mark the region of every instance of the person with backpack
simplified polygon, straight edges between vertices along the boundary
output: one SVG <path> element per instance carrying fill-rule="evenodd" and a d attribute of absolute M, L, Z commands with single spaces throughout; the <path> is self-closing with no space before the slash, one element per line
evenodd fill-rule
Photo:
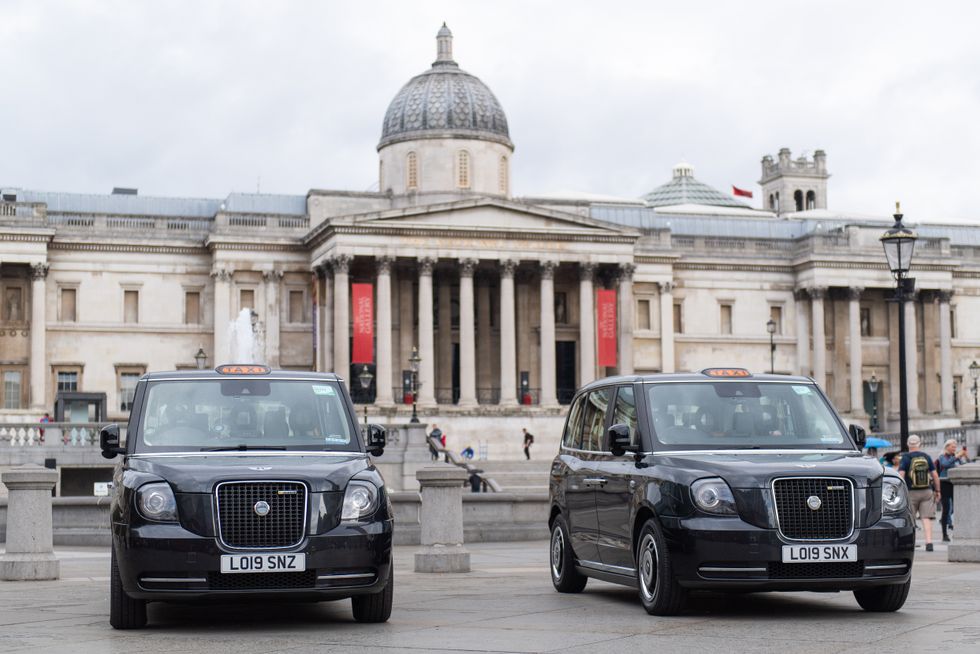
<path fill-rule="evenodd" d="M 909 502 L 913 513 L 917 510 L 922 521 L 925 539 L 925 551 L 933 551 L 931 524 L 936 512 L 936 503 L 940 498 L 940 483 L 931 457 L 919 449 L 921 445 L 921 438 L 915 434 L 911 434 L 908 439 L 909 451 L 904 453 L 899 467 L 899 474 L 905 480 L 909 493 Z"/>
<path fill-rule="evenodd" d="M 525 428 L 522 429 L 524 437 L 523 444 L 523 448 L 526 458 L 526 460 L 530 460 L 530 448 L 534 441 L 534 436 Z"/>
<path fill-rule="evenodd" d="M 943 542 L 950 542 L 948 530 L 952 529 L 953 499 L 953 485 L 948 477 L 948 473 L 951 468 L 969 462 L 965 444 L 958 453 L 957 448 L 958 442 L 954 439 L 948 439 L 944 444 L 943 453 L 936 459 L 935 464 L 940 483 L 941 503 L 941 523 L 943 535 Z"/>

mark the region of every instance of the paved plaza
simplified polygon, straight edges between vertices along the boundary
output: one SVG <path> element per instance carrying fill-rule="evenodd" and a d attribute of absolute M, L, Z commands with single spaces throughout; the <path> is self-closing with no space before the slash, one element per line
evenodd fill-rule
<path fill-rule="evenodd" d="M 584 594 L 563 596 L 553 591 L 547 571 L 547 541 L 471 544 L 473 573 L 456 575 L 415 574 L 411 560 L 416 546 L 396 547 L 396 589 L 392 619 L 384 625 L 364 625 L 353 622 L 349 601 L 317 604 L 258 604 L 209 607 L 153 604 L 149 609 L 150 626 L 143 631 L 117 632 L 108 626 L 108 551 L 100 548 L 59 549 L 63 578 L 54 582 L 0 582 L 0 652 L 98 653 L 127 652 L 193 652 L 246 654 L 272 652 L 587 652 L 591 653 L 643 651 L 670 652 L 714 651 L 783 652 L 980 651 L 980 564 L 948 564 L 944 545 L 931 554 L 918 549 L 912 591 L 904 610 L 896 614 L 871 614 L 860 611 L 851 593 L 823 594 L 694 595 L 684 616 L 667 618 L 648 617 L 630 589 L 591 580 Z"/>

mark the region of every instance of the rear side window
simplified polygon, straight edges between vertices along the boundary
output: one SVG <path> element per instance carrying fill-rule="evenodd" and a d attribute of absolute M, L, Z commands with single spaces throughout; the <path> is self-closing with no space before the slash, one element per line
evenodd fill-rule
<path fill-rule="evenodd" d="M 580 448 L 581 424 L 581 411 L 585 398 L 584 394 L 578 398 L 573 404 L 566 423 L 562 441 L 564 447 L 576 449 Z"/>
<path fill-rule="evenodd" d="M 636 406 L 633 386 L 618 386 L 615 406 L 611 424 L 624 424 L 629 428 L 630 434 L 630 441 L 633 446 L 638 443 Z"/>
<path fill-rule="evenodd" d="M 603 436 L 606 412 L 610 399 L 610 389 L 604 388 L 593 391 L 588 395 L 583 409 L 581 450 L 602 451 L 603 447 Z"/>

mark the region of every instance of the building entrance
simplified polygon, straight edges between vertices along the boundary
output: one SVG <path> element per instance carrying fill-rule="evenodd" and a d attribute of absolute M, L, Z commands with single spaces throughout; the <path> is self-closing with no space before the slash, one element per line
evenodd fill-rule
<path fill-rule="evenodd" d="M 576 341 L 556 341 L 556 354 L 555 358 L 556 364 L 556 385 L 557 399 L 560 404 L 570 404 L 576 390 Z"/>

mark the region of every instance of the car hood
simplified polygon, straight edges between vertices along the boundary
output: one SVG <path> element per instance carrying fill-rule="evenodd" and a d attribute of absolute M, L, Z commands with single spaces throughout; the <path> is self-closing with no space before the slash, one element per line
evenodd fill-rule
<path fill-rule="evenodd" d="M 838 476 L 852 479 L 858 488 L 880 485 L 884 469 L 876 459 L 865 457 L 854 451 L 828 452 L 782 450 L 777 452 L 732 451 L 673 453 L 654 456 L 654 463 L 683 468 L 704 477 L 715 476 L 721 477 L 734 489 L 764 488 L 768 486 L 773 478 L 784 477 Z"/>
<path fill-rule="evenodd" d="M 273 455 L 233 452 L 201 454 L 169 454 L 135 455 L 128 457 L 127 465 L 131 470 L 158 476 L 167 480 L 177 493 L 211 493 L 218 482 L 235 480 L 296 480 L 306 482 L 312 492 L 343 491 L 352 475 L 371 467 L 368 457 L 361 453 L 277 453 Z"/>

